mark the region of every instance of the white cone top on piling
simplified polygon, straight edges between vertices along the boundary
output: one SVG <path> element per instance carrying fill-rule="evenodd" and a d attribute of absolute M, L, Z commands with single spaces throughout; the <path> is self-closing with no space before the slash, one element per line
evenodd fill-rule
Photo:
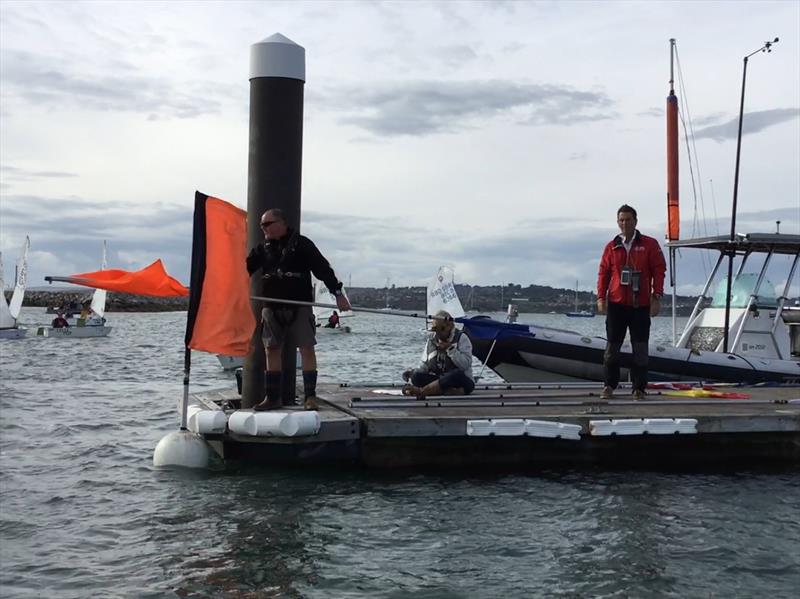
<path fill-rule="evenodd" d="M 262 41 L 251 45 L 250 54 L 250 80 L 265 77 L 279 77 L 295 79 L 305 81 L 305 49 L 280 33 L 276 33 Z"/>

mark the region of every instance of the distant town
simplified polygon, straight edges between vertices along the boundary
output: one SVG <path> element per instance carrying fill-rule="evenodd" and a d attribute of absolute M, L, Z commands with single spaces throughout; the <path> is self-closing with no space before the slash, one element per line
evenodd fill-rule
<path fill-rule="evenodd" d="M 466 312 L 505 312 L 510 304 L 515 304 L 519 313 L 562 313 L 575 310 L 593 310 L 595 305 L 595 294 L 589 291 L 578 291 L 576 308 L 576 290 L 537 285 L 523 286 L 511 283 L 506 285 L 480 286 L 456 285 L 456 290 Z M 424 286 L 400 287 L 394 285 L 388 288 L 352 287 L 346 291 L 353 306 L 368 308 L 390 308 L 400 310 L 420 311 L 426 309 L 427 291 Z M 106 310 L 113 312 L 143 312 L 180 311 L 188 309 L 188 298 L 158 298 L 109 293 Z M 73 289 L 28 290 L 24 300 L 24 306 L 53 308 L 78 305 L 91 300 L 91 290 Z M 697 297 L 677 296 L 677 311 L 679 315 L 689 315 Z M 670 307 L 671 297 L 667 296 L 663 302 L 664 312 Z"/>

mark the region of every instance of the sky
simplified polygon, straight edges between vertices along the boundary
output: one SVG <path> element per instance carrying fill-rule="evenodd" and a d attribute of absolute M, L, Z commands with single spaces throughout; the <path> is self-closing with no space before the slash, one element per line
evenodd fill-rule
<path fill-rule="evenodd" d="M 778 36 L 772 52 L 753 55 L 748 65 L 737 221 L 738 232 L 773 232 L 800 234 L 800 1 L 768 2 L 166 2 L 1 2 L 0 7 L 0 243 L 8 282 L 25 235 L 30 235 L 29 286 L 42 285 L 44 275 L 65 275 L 99 269 L 103 239 L 108 241 L 109 267 L 138 269 L 161 257 L 171 275 L 188 283 L 191 248 L 191 217 L 195 189 L 247 208 L 249 46 L 279 32 L 306 49 L 301 230 L 326 254 L 341 280 L 353 286 L 421 285 L 443 265 L 453 266 L 457 283 L 488 285 L 508 283 L 594 288 L 602 246 L 616 234 L 616 209 L 625 202 L 638 209 L 640 231 L 663 241 L 666 224 L 665 99 L 669 89 L 669 38 L 677 38 L 678 90 L 689 140 L 681 140 L 682 237 L 729 233 L 743 57 Z M 698 293 L 706 270 L 697 250 L 684 250 L 679 259 L 679 292 Z M 773 284 L 786 281 L 787 260 L 774 261 Z"/>

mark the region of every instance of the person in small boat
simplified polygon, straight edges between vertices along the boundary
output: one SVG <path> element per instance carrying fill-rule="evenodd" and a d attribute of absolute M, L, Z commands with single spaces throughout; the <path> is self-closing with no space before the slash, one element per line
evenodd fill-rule
<path fill-rule="evenodd" d="M 472 344 L 468 337 L 455 327 L 455 322 L 449 313 L 443 310 L 436 313 L 433 317 L 431 328 L 423 353 L 420 365 L 415 369 L 403 371 L 402 378 L 409 383 L 403 389 L 404 395 L 411 395 L 421 399 L 434 395 L 465 395 L 471 393 L 475 386 L 472 376 Z"/>
<path fill-rule="evenodd" d="M 265 237 L 265 242 L 251 249 L 246 259 L 247 269 L 251 276 L 260 270 L 262 279 L 262 295 L 273 298 L 312 302 L 314 298 L 311 274 L 324 283 L 333 296 L 340 311 L 349 310 L 351 306 L 330 264 L 312 241 L 287 225 L 284 212 L 279 209 L 269 209 L 262 215 L 260 225 Z M 280 394 L 282 365 L 281 352 L 287 334 L 291 332 L 300 351 L 302 364 L 305 409 L 315 410 L 318 406 L 316 397 L 317 369 L 315 350 L 316 321 L 311 306 L 298 306 L 286 304 L 270 303 L 262 310 L 262 336 L 266 352 L 266 399 L 253 407 L 257 411 L 281 408 Z"/>
<path fill-rule="evenodd" d="M 85 322 L 85 326 L 103 326 L 107 320 L 98 314 L 92 309 L 90 307 L 88 317 Z"/>
<path fill-rule="evenodd" d="M 604 380 L 603 398 L 609 399 L 620 382 L 620 348 L 629 329 L 632 349 L 632 364 L 630 368 L 634 399 L 642 399 L 646 395 L 648 360 L 648 348 L 651 320 L 660 310 L 660 302 L 663 295 L 666 265 L 663 253 L 656 239 L 641 234 L 636 228 L 638 222 L 636 210 L 627 204 L 620 207 L 617 212 L 617 224 L 621 232 L 605 246 L 600 262 L 597 287 L 597 312 L 606 315 L 606 347 L 603 360 Z"/>
<path fill-rule="evenodd" d="M 56 317 L 53 320 L 51 324 L 52 328 L 67 328 L 70 326 L 68 321 L 64 316 L 62 312 L 58 312 Z"/>
<path fill-rule="evenodd" d="M 335 309 L 329 317 L 326 325 L 324 326 L 327 328 L 336 328 L 340 326 L 340 318 L 337 312 L 336 313 Z"/>

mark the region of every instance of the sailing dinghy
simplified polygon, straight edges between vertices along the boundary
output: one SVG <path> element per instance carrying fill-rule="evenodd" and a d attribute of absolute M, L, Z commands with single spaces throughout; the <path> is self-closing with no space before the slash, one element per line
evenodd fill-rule
<path fill-rule="evenodd" d="M 10 303 L 6 302 L 4 291 L 5 287 L 2 254 L 0 252 L 0 291 L 2 291 L 0 301 L 0 339 L 19 339 L 25 337 L 27 333 L 27 329 L 18 326 L 17 318 L 20 312 L 25 291 L 27 275 L 27 257 L 30 244 L 30 239 L 26 236 L 17 265 L 17 273 L 16 282 Z"/>
<path fill-rule="evenodd" d="M 107 296 L 107 290 L 96 288 L 93 294 L 89 314 L 76 320 L 73 326 L 60 328 L 46 327 L 38 327 L 37 336 L 49 338 L 84 338 L 107 337 L 113 328 L 105 325 L 106 321 L 104 316 Z M 107 244 L 104 240 L 101 267 L 101 272 L 107 270 Z"/>
<path fill-rule="evenodd" d="M 352 332 L 351 327 L 340 322 L 338 327 L 330 327 L 326 326 L 330 317 L 333 313 L 334 309 L 330 307 L 318 306 L 313 306 L 313 312 L 316 320 L 317 334 L 323 333 L 328 334 L 344 334 Z M 315 296 L 314 302 L 318 304 L 336 304 L 336 299 L 329 291 L 322 282 L 318 281 L 314 284 Z M 341 312 L 337 311 L 339 318 L 351 317 L 355 314 L 351 311 Z M 343 293 L 345 288 L 342 288 Z"/>

